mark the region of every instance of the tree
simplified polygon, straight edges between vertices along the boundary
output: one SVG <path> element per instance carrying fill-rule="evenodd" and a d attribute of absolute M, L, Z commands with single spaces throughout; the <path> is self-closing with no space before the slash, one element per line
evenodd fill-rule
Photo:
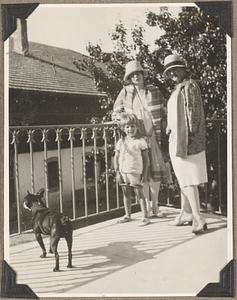
<path fill-rule="evenodd" d="M 225 35 L 219 26 L 219 21 L 218 16 L 211 16 L 207 15 L 193 7 L 184 7 L 176 20 L 166 10 L 158 16 L 151 12 L 147 15 L 147 21 L 150 26 L 158 26 L 166 32 L 156 42 L 159 49 L 159 56 L 162 60 L 170 49 L 174 50 L 181 54 L 187 61 L 191 73 L 194 79 L 198 80 L 202 90 L 202 94 L 207 118 L 211 119 L 216 118 L 221 119 L 226 117 L 226 40 Z"/>
<path fill-rule="evenodd" d="M 153 51 L 149 51 L 149 47 L 144 41 L 144 28 L 137 26 L 131 29 L 132 42 L 127 42 L 127 37 L 128 31 L 121 22 L 117 24 L 111 38 L 116 43 L 112 53 L 104 53 L 99 45 L 88 44 L 88 50 L 89 54 L 92 59 L 88 65 L 95 79 L 98 89 L 107 93 L 107 97 L 101 99 L 101 108 L 105 114 L 104 119 L 109 119 L 112 107 L 117 95 L 123 84 L 124 65 L 131 59 L 138 59 L 148 71 L 148 76 L 147 81 L 159 87 L 167 100 L 172 88 L 172 83 L 164 80 L 162 75 L 163 71 L 163 61 L 166 55 L 176 52 L 182 55 L 186 60 L 193 78 L 199 82 L 202 92 L 204 104 L 205 112 L 208 119 L 226 119 L 226 103 L 227 99 L 226 94 L 226 40 L 225 35 L 219 26 L 218 16 L 210 16 L 205 14 L 195 7 L 183 7 L 177 18 L 173 17 L 167 8 L 162 8 L 159 15 L 152 12 L 147 13 L 147 25 L 162 29 L 163 33 L 155 42 L 157 49 Z M 100 66 L 94 62 L 99 62 L 103 63 L 103 67 Z M 225 123 L 221 128 L 225 131 Z"/>

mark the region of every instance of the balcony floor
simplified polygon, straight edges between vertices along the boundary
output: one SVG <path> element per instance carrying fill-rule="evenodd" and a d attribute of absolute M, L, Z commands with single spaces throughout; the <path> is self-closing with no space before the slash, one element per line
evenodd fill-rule
<path fill-rule="evenodd" d="M 159 296 L 196 295 L 207 283 L 219 281 L 219 271 L 228 263 L 227 252 L 227 222 L 225 217 L 214 215 L 205 215 L 208 225 L 208 232 L 197 236 L 192 234 L 190 226 L 173 227 L 167 223 L 178 213 L 177 209 L 161 207 L 166 214 L 166 218 L 158 219 L 153 219 L 150 225 L 143 227 L 139 227 L 141 212 L 133 214 L 133 221 L 125 224 L 116 224 L 117 219 L 107 221 L 79 229 L 74 231 L 73 252 L 73 269 L 66 269 L 67 255 L 66 242 L 62 239 L 59 244 L 60 266 L 61 272 L 53 272 L 54 262 L 54 256 L 50 253 L 46 259 L 39 259 L 41 252 L 36 241 L 10 246 L 10 257 L 9 262 L 11 266 L 17 273 L 17 283 L 27 284 L 39 297 L 55 296 Z M 45 243 L 48 250 L 49 239 L 45 238 Z"/>

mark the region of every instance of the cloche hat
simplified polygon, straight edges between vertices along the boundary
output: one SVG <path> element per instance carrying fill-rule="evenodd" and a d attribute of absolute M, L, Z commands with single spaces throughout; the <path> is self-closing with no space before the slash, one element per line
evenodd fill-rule
<path fill-rule="evenodd" d="M 182 57 L 176 54 L 172 54 L 165 57 L 164 64 L 165 69 L 163 73 L 165 76 L 167 72 L 167 71 L 173 68 L 177 67 L 186 68 L 186 64 Z"/>
<path fill-rule="evenodd" d="M 125 70 L 124 81 L 127 81 L 129 76 L 133 73 L 136 72 L 143 72 L 144 76 L 146 76 L 146 71 L 144 70 L 139 62 L 135 60 L 133 60 L 129 62 L 126 65 Z"/>

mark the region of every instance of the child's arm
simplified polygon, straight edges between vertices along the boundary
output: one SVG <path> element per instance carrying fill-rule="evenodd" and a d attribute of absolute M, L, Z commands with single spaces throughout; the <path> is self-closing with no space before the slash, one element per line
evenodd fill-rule
<path fill-rule="evenodd" d="M 141 181 L 143 182 L 147 182 L 148 180 L 149 163 L 149 160 L 148 149 L 145 149 L 140 152 L 142 153 L 143 167 L 142 177 Z"/>

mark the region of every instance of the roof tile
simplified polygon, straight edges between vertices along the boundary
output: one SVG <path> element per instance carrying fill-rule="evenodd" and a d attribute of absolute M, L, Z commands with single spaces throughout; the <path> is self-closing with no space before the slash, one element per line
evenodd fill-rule
<path fill-rule="evenodd" d="M 26 56 L 10 51 L 9 58 L 9 84 L 10 88 L 22 89 L 27 90 L 55 92 L 64 93 L 86 95 L 101 95 L 102 93 L 97 90 L 94 80 L 89 71 L 83 68 L 83 62 L 89 58 L 83 54 L 71 50 L 30 42 L 29 45 L 29 55 Z M 82 67 L 80 70 L 75 66 L 74 61 L 80 61 Z"/>

